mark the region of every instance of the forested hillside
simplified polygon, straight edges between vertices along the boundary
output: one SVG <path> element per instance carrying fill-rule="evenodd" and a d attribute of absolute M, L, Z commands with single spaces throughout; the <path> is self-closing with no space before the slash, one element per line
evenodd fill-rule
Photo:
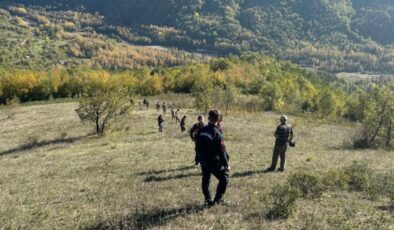
<path fill-rule="evenodd" d="M 72 10 L 78 12 L 89 12 L 96 15 L 101 15 L 103 22 L 92 26 L 95 31 L 105 34 L 114 34 L 127 41 L 134 44 L 174 46 L 181 49 L 224 54 L 239 54 L 245 51 L 260 51 L 307 66 L 319 67 L 331 71 L 365 71 L 394 72 L 394 29 L 394 2 L 387 0 L 279 0 L 183 0 L 178 1 L 170 0 L 115 0 L 111 1 L 91 0 L 50 1 L 46 0 L 18 0 L 3 3 L 3 6 L 19 4 L 48 6 L 46 10 L 57 11 Z"/>
<path fill-rule="evenodd" d="M 163 65 L 168 66 L 179 65 L 197 62 L 202 58 L 186 52 L 170 49 L 136 46 L 125 42 L 115 36 L 110 36 L 96 31 L 95 27 L 103 25 L 104 19 L 101 15 L 71 11 L 55 11 L 38 7 L 24 7 L 18 6 L 5 9 L 0 9 L 0 65 L 15 68 L 32 69 L 51 68 L 54 66 L 117 69 L 123 70 L 127 69 L 131 69 L 146 65 L 155 66 Z"/>

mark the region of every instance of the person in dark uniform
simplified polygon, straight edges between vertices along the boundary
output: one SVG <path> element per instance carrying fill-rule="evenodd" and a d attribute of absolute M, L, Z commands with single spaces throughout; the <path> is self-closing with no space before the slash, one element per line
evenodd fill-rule
<path fill-rule="evenodd" d="M 202 189 L 205 199 L 206 206 L 211 206 L 225 203 L 223 197 L 226 191 L 229 180 L 229 168 L 226 149 L 224 144 L 223 135 L 219 131 L 216 126 L 219 119 L 220 113 L 218 110 L 210 110 L 208 118 L 209 122 L 207 126 L 203 127 L 196 136 L 196 148 L 198 153 L 199 153 L 202 172 Z M 212 173 L 219 181 L 219 182 L 214 200 L 212 200 L 209 188 Z"/>
<path fill-rule="evenodd" d="M 279 172 L 283 172 L 285 166 L 286 152 L 288 148 L 288 143 L 291 143 L 293 138 L 294 137 L 292 128 L 288 125 L 287 124 L 287 119 L 288 119 L 286 115 L 282 115 L 280 118 L 280 124 L 277 128 L 274 135 L 276 139 L 274 148 L 273 153 L 272 162 L 270 167 L 266 169 L 266 172 L 271 172 L 275 171 L 278 159 L 280 156 L 280 166 L 278 170 Z"/>
<path fill-rule="evenodd" d="M 186 120 L 187 116 L 186 115 L 184 116 L 183 117 L 180 122 L 181 132 L 183 133 L 186 129 L 185 125 L 186 127 Z"/>
<path fill-rule="evenodd" d="M 163 120 L 162 115 L 159 115 L 158 119 L 159 131 L 159 132 L 163 132 L 164 124 L 164 118 Z"/>
<path fill-rule="evenodd" d="M 162 106 L 163 112 L 163 114 L 166 114 L 167 109 L 167 105 L 166 102 L 163 102 Z"/>
<path fill-rule="evenodd" d="M 145 105 L 148 110 L 149 108 L 149 102 L 145 97 L 143 100 L 143 104 Z"/>
<path fill-rule="evenodd" d="M 159 102 L 158 103 L 157 101 L 156 106 L 157 113 L 159 113 L 161 106 Z"/>
<path fill-rule="evenodd" d="M 190 129 L 189 133 L 192 140 L 196 145 L 196 137 L 200 130 L 205 126 L 204 121 L 204 117 L 201 115 L 199 115 L 197 121 L 198 119 L 198 123 L 194 124 L 192 128 Z M 198 165 L 200 161 L 199 162 L 199 157 L 197 149 L 197 147 L 195 147 L 195 165 Z"/>
<path fill-rule="evenodd" d="M 173 108 L 171 108 L 171 119 L 174 120 L 175 118 L 175 112 Z"/>

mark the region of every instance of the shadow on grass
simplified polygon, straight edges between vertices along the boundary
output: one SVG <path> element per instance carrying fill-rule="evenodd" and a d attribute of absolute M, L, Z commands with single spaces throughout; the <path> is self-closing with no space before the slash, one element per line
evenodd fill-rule
<path fill-rule="evenodd" d="M 378 209 L 381 209 L 379 210 L 390 212 L 394 215 L 394 206 L 388 205 L 384 206 L 379 206 Z"/>
<path fill-rule="evenodd" d="M 248 170 L 250 171 L 238 172 L 237 172 L 231 175 L 232 178 L 238 178 L 252 176 L 257 174 L 261 174 L 266 172 L 263 170 L 254 170 L 256 171 Z"/>
<path fill-rule="evenodd" d="M 196 168 L 195 166 L 184 166 L 186 167 L 181 167 L 173 169 L 159 170 L 146 171 L 137 173 L 137 175 L 144 175 L 159 174 L 171 172 L 184 171 L 190 170 Z"/>
<path fill-rule="evenodd" d="M 267 214 L 255 212 L 256 213 L 253 213 L 249 214 L 244 217 L 244 220 L 249 221 L 263 220 L 267 220 Z"/>
<path fill-rule="evenodd" d="M 189 177 L 200 176 L 201 176 L 201 173 L 191 173 L 187 174 L 182 174 L 170 176 L 165 176 L 167 177 L 161 176 L 154 176 L 154 175 L 146 177 L 144 180 L 144 182 L 159 182 L 171 180 L 181 179 Z"/>
<path fill-rule="evenodd" d="M 141 135 L 146 135 L 155 134 L 159 132 L 147 132 L 149 133 L 144 133 Z"/>
<path fill-rule="evenodd" d="M 341 150 L 354 151 L 359 150 L 361 149 L 354 148 L 352 145 L 352 144 L 345 143 L 341 145 L 331 145 L 323 146 L 325 150 L 339 151 Z"/>
<path fill-rule="evenodd" d="M 123 230 L 130 229 L 143 229 L 141 230 L 149 229 L 156 226 L 160 226 L 164 225 L 172 220 L 180 217 L 184 217 L 188 215 L 199 213 L 205 209 L 202 205 L 190 204 L 180 208 L 164 209 L 146 210 L 138 211 L 134 214 L 122 218 L 118 221 L 109 221 L 85 228 L 82 229 L 87 230 L 100 230 L 119 229 Z"/>
<path fill-rule="evenodd" d="M 0 157 L 6 155 L 12 154 L 24 151 L 46 146 L 56 144 L 60 144 L 73 143 L 77 141 L 81 140 L 88 137 L 89 135 L 85 136 L 82 136 L 70 138 L 65 138 L 50 140 L 35 142 L 24 144 L 18 147 L 8 150 L 1 152 L 0 153 Z"/>

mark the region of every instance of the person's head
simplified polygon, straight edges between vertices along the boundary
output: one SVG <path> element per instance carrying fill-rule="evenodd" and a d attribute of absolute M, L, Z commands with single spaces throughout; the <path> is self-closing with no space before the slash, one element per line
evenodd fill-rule
<path fill-rule="evenodd" d="M 208 117 L 209 123 L 214 124 L 216 124 L 219 120 L 220 115 L 220 111 L 215 109 L 211 110 L 210 109 Z"/>
<path fill-rule="evenodd" d="M 204 123 L 204 117 L 202 115 L 198 116 L 198 119 L 197 119 L 200 124 Z"/>
<path fill-rule="evenodd" d="M 288 119 L 289 118 L 285 115 L 281 115 L 280 118 L 281 125 L 282 124 L 286 124 Z"/>
<path fill-rule="evenodd" d="M 159 115 L 159 118 L 162 118 L 162 115 Z"/>

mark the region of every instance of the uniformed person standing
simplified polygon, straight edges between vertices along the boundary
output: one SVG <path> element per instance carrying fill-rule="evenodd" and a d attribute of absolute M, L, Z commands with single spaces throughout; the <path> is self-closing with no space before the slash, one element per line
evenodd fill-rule
<path fill-rule="evenodd" d="M 162 115 L 159 115 L 158 120 L 159 132 L 163 132 L 164 124 L 165 121 L 164 120 L 162 117 Z"/>
<path fill-rule="evenodd" d="M 292 128 L 288 125 L 287 126 L 287 121 L 288 119 L 286 115 L 282 115 L 280 118 L 280 124 L 277 128 L 274 134 L 275 138 L 276 138 L 273 153 L 272 162 L 270 167 L 266 169 L 267 172 L 271 172 L 275 171 L 278 159 L 280 156 L 280 166 L 278 170 L 279 172 L 283 172 L 284 171 L 286 156 L 286 152 L 288 148 L 288 143 L 292 142 L 293 137 L 294 137 Z"/>
<path fill-rule="evenodd" d="M 163 114 L 166 114 L 167 109 L 167 105 L 166 102 L 163 102 L 162 106 L 163 112 Z"/>
<path fill-rule="evenodd" d="M 186 126 L 185 128 L 186 124 L 186 120 L 187 116 L 186 115 L 184 116 L 183 117 L 180 122 L 180 126 L 182 134 L 186 129 Z"/>
<path fill-rule="evenodd" d="M 229 180 L 229 167 L 227 158 L 227 154 L 222 134 L 219 131 L 216 126 L 219 119 L 220 113 L 218 110 L 210 110 L 208 118 L 209 122 L 207 126 L 203 127 L 197 135 L 196 142 L 197 146 L 197 150 L 200 156 L 200 160 L 202 171 L 202 188 L 205 199 L 206 205 L 211 206 L 224 203 L 223 197 L 226 191 Z M 212 173 L 219 181 L 217 189 L 216 194 L 213 200 L 212 199 L 209 188 L 211 176 Z"/>
<path fill-rule="evenodd" d="M 157 113 L 159 113 L 161 106 L 159 102 L 158 103 L 157 101 L 156 106 Z"/>
<path fill-rule="evenodd" d="M 190 130 L 189 133 L 192 140 L 196 145 L 196 137 L 200 130 L 205 126 L 204 121 L 204 117 L 201 115 L 199 115 L 197 120 L 199 121 L 195 124 L 193 126 Z M 199 159 L 198 150 L 197 152 L 197 147 L 195 147 L 195 165 L 198 165 L 200 161 Z"/>
<path fill-rule="evenodd" d="M 143 104 L 145 105 L 148 110 L 149 108 L 149 102 L 145 97 L 143 100 Z"/>
<path fill-rule="evenodd" d="M 175 112 L 173 108 L 171 108 L 171 119 L 174 120 L 175 118 Z"/>

